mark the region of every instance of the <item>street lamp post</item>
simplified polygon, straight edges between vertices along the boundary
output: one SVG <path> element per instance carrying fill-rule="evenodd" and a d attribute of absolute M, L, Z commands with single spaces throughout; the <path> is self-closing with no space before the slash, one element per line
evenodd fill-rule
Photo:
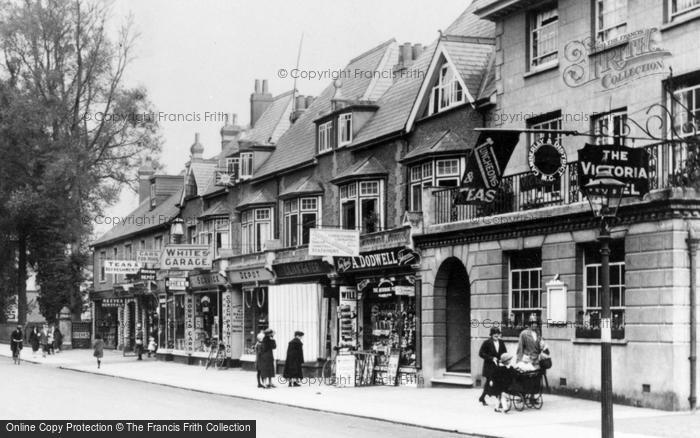
<path fill-rule="evenodd" d="M 603 438 L 613 438 L 614 434 L 613 419 L 611 354 L 611 322 L 610 299 L 609 264 L 610 244 L 610 231 L 609 226 L 616 216 L 626 184 L 613 178 L 609 170 L 599 172 L 596 178 L 584 186 L 584 193 L 588 200 L 594 215 L 600 219 L 600 230 L 598 240 L 600 244 L 601 264 L 601 271 L 600 275 L 602 292 L 601 302 L 602 314 L 600 319 L 601 341 L 601 419 L 602 423 L 601 430 Z"/>

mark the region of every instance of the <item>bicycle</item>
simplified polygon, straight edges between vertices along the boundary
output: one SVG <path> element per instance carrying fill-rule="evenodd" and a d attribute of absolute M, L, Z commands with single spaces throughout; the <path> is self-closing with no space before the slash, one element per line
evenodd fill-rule
<path fill-rule="evenodd" d="M 216 369 L 227 369 L 226 362 L 226 348 L 224 342 L 218 342 L 215 337 L 212 342 L 208 357 L 206 362 L 205 369 L 208 369 L 213 363 Z"/>

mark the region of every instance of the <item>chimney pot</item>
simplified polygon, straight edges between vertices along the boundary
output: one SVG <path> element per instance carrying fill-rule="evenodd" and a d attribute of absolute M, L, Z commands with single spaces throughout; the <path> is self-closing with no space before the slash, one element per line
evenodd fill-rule
<path fill-rule="evenodd" d="M 404 64 L 405 65 L 409 64 L 412 60 L 412 44 L 409 42 L 407 42 L 402 45 L 401 50 L 402 56 L 402 60 Z"/>
<path fill-rule="evenodd" d="M 262 82 L 262 93 L 266 94 L 267 92 L 268 94 L 268 80 L 266 79 L 265 78 Z"/>
<path fill-rule="evenodd" d="M 300 96 L 296 96 L 296 110 L 299 111 L 303 111 L 306 107 L 306 99 L 304 96 L 298 95 Z"/>
<path fill-rule="evenodd" d="M 415 60 L 419 58 L 423 51 L 423 45 L 419 43 L 417 43 L 413 45 L 412 54 L 413 60 Z"/>
<path fill-rule="evenodd" d="M 306 108 L 309 108 L 313 102 L 314 101 L 314 97 L 312 96 L 306 96 L 306 103 L 305 101 Z"/>
<path fill-rule="evenodd" d="M 261 80 L 257 79 L 255 81 L 255 87 L 254 92 L 257 94 L 261 92 L 261 86 L 260 81 Z"/>
<path fill-rule="evenodd" d="M 236 113 L 232 113 L 231 116 L 231 125 L 233 125 L 235 126 L 237 122 L 237 115 Z"/>

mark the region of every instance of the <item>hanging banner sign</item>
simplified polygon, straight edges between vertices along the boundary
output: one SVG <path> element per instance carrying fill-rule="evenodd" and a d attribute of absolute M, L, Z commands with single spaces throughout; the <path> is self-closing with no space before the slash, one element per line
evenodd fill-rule
<path fill-rule="evenodd" d="M 156 270 L 154 269 L 147 269 L 143 268 L 138 271 L 138 272 L 137 276 L 139 280 L 148 281 L 155 281 L 156 279 Z"/>
<path fill-rule="evenodd" d="M 408 266 L 420 263 L 420 255 L 416 252 L 409 248 L 396 248 L 392 249 L 376 251 L 364 253 L 357 257 L 334 257 L 337 273 L 345 273 L 380 268 L 386 268 Z"/>
<path fill-rule="evenodd" d="M 454 200 L 455 204 L 490 203 L 494 201 L 505 169 L 513 151 L 518 142 L 520 131 L 482 131 L 472 152 L 468 157 L 465 174 L 462 181 L 460 190 Z"/>
<path fill-rule="evenodd" d="M 360 234 L 359 230 L 330 229 L 322 229 L 312 228 L 310 231 L 308 254 L 312 256 L 359 256 L 360 252 Z"/>
<path fill-rule="evenodd" d="M 105 274 L 136 274 L 141 268 L 141 264 L 135 261 L 131 260 L 104 260 Z"/>
<path fill-rule="evenodd" d="M 567 163 L 567 156 L 565 151 L 558 141 L 551 143 L 544 138 L 540 138 L 534 143 L 530 147 L 528 154 L 528 163 L 533 174 L 545 181 L 554 181 L 556 177 L 560 176 L 565 172 Z"/>
<path fill-rule="evenodd" d="M 170 278 L 166 280 L 166 287 L 171 291 L 182 291 L 186 290 L 188 283 L 186 278 L 182 277 L 180 278 Z"/>
<path fill-rule="evenodd" d="M 160 265 L 162 269 L 172 269 L 191 270 L 197 268 L 201 268 L 210 269 L 212 264 L 212 251 L 208 245 L 169 245 L 163 250 L 160 261 Z"/>
<path fill-rule="evenodd" d="M 600 173 L 609 171 L 611 177 L 627 184 L 627 188 L 623 191 L 623 195 L 630 196 L 642 196 L 649 192 L 649 159 L 647 151 L 641 148 L 633 148 L 615 145 L 600 145 L 586 144 L 578 153 L 578 162 L 577 166 L 579 189 L 583 188 L 590 182 L 598 178 Z"/>

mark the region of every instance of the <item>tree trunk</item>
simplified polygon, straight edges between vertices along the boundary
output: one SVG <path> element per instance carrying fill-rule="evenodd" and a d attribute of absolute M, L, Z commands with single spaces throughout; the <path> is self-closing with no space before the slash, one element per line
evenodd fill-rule
<path fill-rule="evenodd" d="M 26 324 L 27 314 L 27 292 L 26 288 L 27 270 L 27 236 L 25 232 L 20 232 L 18 238 L 18 258 L 17 281 L 17 300 L 18 324 L 23 326 Z"/>

